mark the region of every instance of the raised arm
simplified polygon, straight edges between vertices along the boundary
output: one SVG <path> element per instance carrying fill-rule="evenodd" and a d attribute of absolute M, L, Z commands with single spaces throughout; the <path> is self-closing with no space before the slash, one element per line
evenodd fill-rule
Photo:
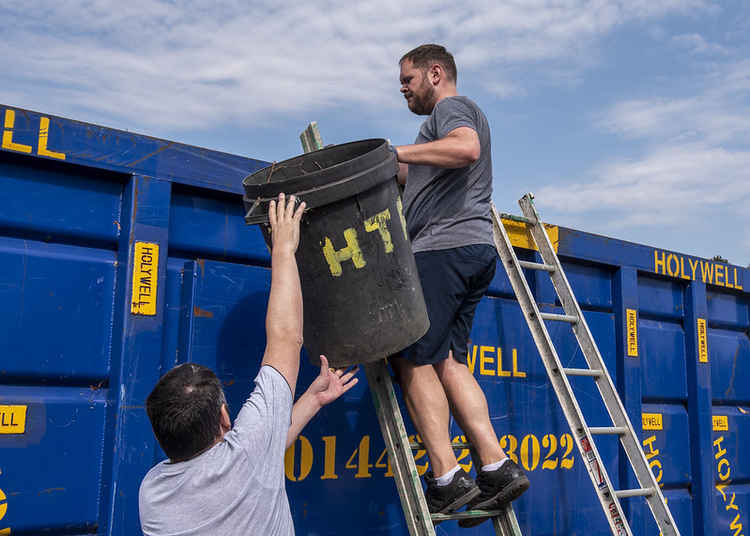
<path fill-rule="evenodd" d="M 272 247 L 271 262 L 271 287 L 266 319 L 266 328 L 267 344 L 261 365 L 270 365 L 282 374 L 287 381 L 294 396 L 299 368 L 300 352 L 303 340 L 303 312 L 301 288 L 295 254 L 298 246 L 300 222 L 306 203 L 301 203 L 295 212 L 295 199 L 292 195 L 287 200 L 282 192 L 277 201 L 269 202 L 269 218 L 271 226 Z"/>

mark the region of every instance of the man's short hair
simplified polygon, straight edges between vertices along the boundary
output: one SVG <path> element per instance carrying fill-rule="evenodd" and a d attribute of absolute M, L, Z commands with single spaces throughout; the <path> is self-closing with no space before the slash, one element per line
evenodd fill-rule
<path fill-rule="evenodd" d="M 202 365 L 187 363 L 173 368 L 161 378 L 147 398 L 146 408 L 155 436 L 167 456 L 173 461 L 181 461 L 191 458 L 212 446 L 220 434 L 221 410 L 226 401 L 220 381 L 210 369 Z"/>
<path fill-rule="evenodd" d="M 406 60 L 410 60 L 414 67 L 421 69 L 426 69 L 433 63 L 438 63 L 442 66 L 449 78 L 452 82 L 457 82 L 457 70 L 453 55 L 446 50 L 443 46 L 435 44 L 424 44 L 408 52 L 398 61 L 400 65 Z"/>

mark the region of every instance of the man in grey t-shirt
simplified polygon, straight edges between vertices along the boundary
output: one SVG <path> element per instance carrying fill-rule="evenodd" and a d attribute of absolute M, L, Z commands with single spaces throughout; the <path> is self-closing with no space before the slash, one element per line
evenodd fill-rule
<path fill-rule="evenodd" d="M 424 337 L 391 361 L 400 383 L 411 418 L 424 441 L 433 468 L 425 477 L 427 484 L 426 498 L 431 512 L 448 513 L 468 504 L 469 508 L 494 509 L 517 498 L 529 487 L 529 480 L 518 465 L 509 459 L 499 446 L 483 391 L 466 365 L 468 340 L 476 306 L 487 290 L 495 272 L 497 254 L 493 245 L 490 205 L 492 190 L 492 171 L 490 129 L 483 113 L 473 101 L 456 93 L 457 70 L 452 55 L 439 45 L 422 45 L 404 55 L 400 61 L 401 91 L 413 113 L 426 116 L 414 144 L 394 147 L 400 164 L 399 179 L 404 185 L 404 212 L 430 319 L 430 328 Z M 451 407 L 454 417 L 476 449 L 481 460 L 475 483 L 458 464 L 451 443 L 449 426 Z M 482 523 L 483 517 L 459 521 L 464 527 Z"/>
<path fill-rule="evenodd" d="M 282 193 L 278 202 L 270 202 L 269 215 L 272 231 L 272 280 L 266 321 L 267 345 L 253 391 L 241 409 L 232 428 L 221 383 L 207 367 L 189 363 L 175 367 L 161 378 L 147 400 L 147 411 L 156 437 L 169 458 L 151 469 L 142 482 L 139 495 L 139 509 L 142 531 L 148 536 L 246 535 L 291 536 L 295 532 L 285 488 L 284 453 L 305 425 L 323 405 L 330 403 L 357 383 L 355 372 L 329 369 L 326 358 L 321 355 L 321 373 L 296 403 L 292 405 L 297 378 L 302 337 L 302 295 L 295 257 L 304 202 L 296 209 L 293 195 L 287 203 Z"/>

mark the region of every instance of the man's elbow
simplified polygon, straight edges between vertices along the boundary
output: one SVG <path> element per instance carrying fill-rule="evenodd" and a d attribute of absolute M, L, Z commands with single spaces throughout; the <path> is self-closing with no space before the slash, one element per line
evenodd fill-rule
<path fill-rule="evenodd" d="M 472 143 L 465 148 L 464 154 L 464 158 L 466 162 L 466 165 L 470 165 L 476 162 L 480 158 L 481 154 L 481 149 L 479 143 Z"/>
<path fill-rule="evenodd" d="M 479 147 L 464 147 L 457 156 L 457 167 L 466 167 L 471 165 L 475 163 L 480 157 L 481 153 Z"/>
<path fill-rule="evenodd" d="M 267 338 L 270 344 L 282 344 L 291 346 L 295 346 L 301 349 L 303 342 L 303 331 L 291 328 L 271 328 L 267 330 Z"/>

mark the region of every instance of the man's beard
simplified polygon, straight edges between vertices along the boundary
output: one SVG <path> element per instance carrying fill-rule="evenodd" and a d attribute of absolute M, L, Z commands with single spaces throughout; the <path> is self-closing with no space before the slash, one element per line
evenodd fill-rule
<path fill-rule="evenodd" d="M 409 105 L 409 109 L 414 113 L 418 115 L 427 115 L 431 114 L 435 104 L 435 88 L 426 81 L 425 81 L 422 86 L 425 90 L 421 96 L 416 93 L 412 93 L 412 101 Z"/>

